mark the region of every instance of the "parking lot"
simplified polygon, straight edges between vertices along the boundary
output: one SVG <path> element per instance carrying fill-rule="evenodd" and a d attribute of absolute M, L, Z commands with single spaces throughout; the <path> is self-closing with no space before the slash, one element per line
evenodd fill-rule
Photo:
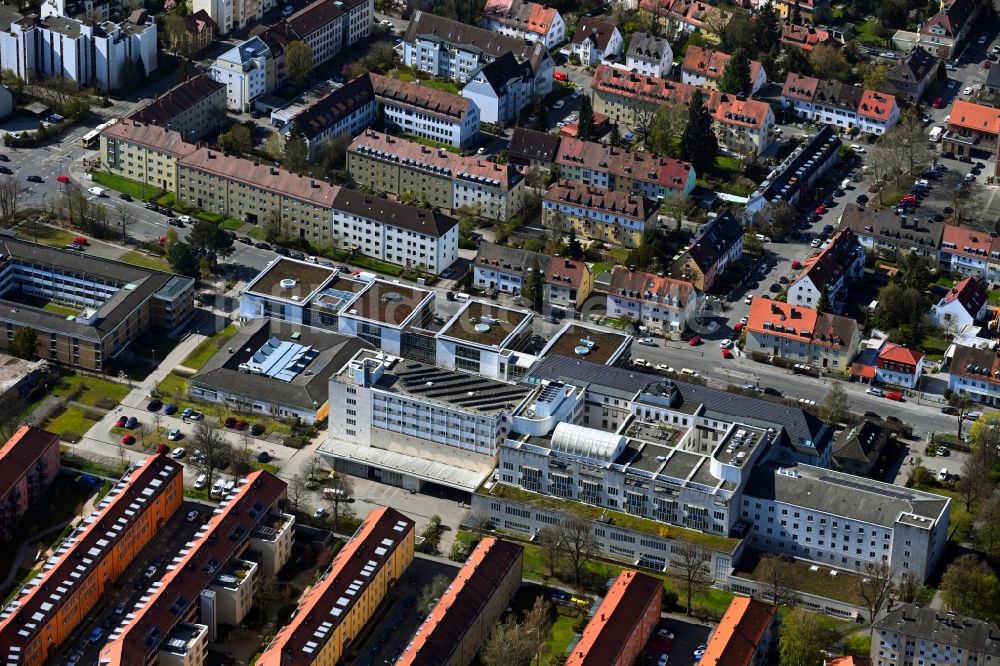
<path fill-rule="evenodd" d="M 660 656 L 663 652 L 661 648 L 669 645 L 669 665 L 688 666 L 697 663 L 695 657 L 695 650 L 706 644 L 712 627 L 697 623 L 671 617 L 662 621 L 645 648 L 644 655 L 637 663 L 647 666 L 656 666 L 659 662 Z M 658 631 L 664 630 L 673 635 L 672 640 L 658 635 Z"/>
<path fill-rule="evenodd" d="M 107 641 L 108 635 L 136 605 L 147 589 L 164 575 L 171 554 L 177 553 L 194 535 L 202 520 L 211 515 L 211 507 L 191 502 L 184 502 L 173 517 L 155 534 L 155 540 L 145 547 L 118 582 L 108 587 L 103 598 L 91 611 L 86 622 L 82 623 L 65 643 L 64 648 L 58 654 L 60 663 L 67 663 L 73 655 L 79 655 L 79 664 L 96 664 L 100 650 Z M 100 629 L 101 634 L 98 640 L 92 642 L 88 638 L 96 629 Z M 187 515 L 196 510 L 203 518 L 189 521 Z M 150 567 L 155 567 L 151 574 Z"/>

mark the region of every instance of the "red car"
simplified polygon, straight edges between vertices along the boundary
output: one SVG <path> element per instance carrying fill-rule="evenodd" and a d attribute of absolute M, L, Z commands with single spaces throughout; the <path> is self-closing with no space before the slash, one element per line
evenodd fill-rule
<path fill-rule="evenodd" d="M 568 81 L 568 76 L 564 71 L 556 70 L 553 75 L 553 79 L 560 81 Z"/>
<path fill-rule="evenodd" d="M 932 106 L 933 108 L 937 109 L 942 108 L 943 104 L 943 99 L 942 97 L 938 97 L 933 101 Z"/>
<path fill-rule="evenodd" d="M 65 184 L 69 183 L 69 178 L 65 175 L 59 175 L 56 180 L 60 183 Z"/>
<path fill-rule="evenodd" d="M 791 268 L 794 270 L 798 270 L 802 268 L 802 265 L 800 261 L 796 260 L 793 260 L 791 264 Z"/>
<path fill-rule="evenodd" d="M 689 339 L 688 344 L 691 346 L 695 346 L 699 345 L 701 341 L 699 336 L 696 335 Z"/>
<path fill-rule="evenodd" d="M 117 419 L 116 424 L 117 427 L 125 427 L 125 426 L 127 422 L 127 417 L 123 416 L 122 416 Z"/>
<path fill-rule="evenodd" d="M 820 204 L 815 210 L 815 214 L 820 215 L 825 214 L 826 210 L 825 204 Z"/>
<path fill-rule="evenodd" d="M 733 328 L 734 332 L 738 334 L 742 332 L 744 328 L 744 324 L 740 323 L 736 323 Z"/>
<path fill-rule="evenodd" d="M 134 436 L 130 434 L 125 434 L 121 439 L 122 444 L 126 445 L 130 445 L 134 444 L 136 440 Z"/>
<path fill-rule="evenodd" d="M 885 398 L 896 401 L 902 401 L 902 394 L 898 392 L 890 391 L 885 393 Z"/>
<path fill-rule="evenodd" d="M 914 194 L 907 194 L 902 198 L 901 203 L 905 203 L 908 204 L 917 202 L 917 196 Z"/>
<path fill-rule="evenodd" d="M 247 423 L 246 421 L 241 419 L 242 420 L 237 420 L 235 424 L 234 423 L 234 428 L 238 430 L 243 430 L 247 427 Z"/>
<path fill-rule="evenodd" d="M 730 349 L 722 349 L 721 351 L 723 359 L 729 359 L 733 358 L 733 355 Z"/>
<path fill-rule="evenodd" d="M 156 449 L 156 453 L 158 454 L 162 454 L 168 451 L 169 450 L 166 444 L 161 443 L 157 445 Z"/>
<path fill-rule="evenodd" d="M 238 420 L 234 417 L 227 417 L 224 422 L 224 426 L 227 428 L 233 428 Z"/>

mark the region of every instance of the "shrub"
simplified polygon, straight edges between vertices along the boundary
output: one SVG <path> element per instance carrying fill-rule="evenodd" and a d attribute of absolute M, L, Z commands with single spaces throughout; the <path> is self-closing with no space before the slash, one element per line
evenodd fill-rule
<path fill-rule="evenodd" d="M 106 397 L 99 397 L 95 402 L 95 406 L 99 408 L 108 410 L 113 409 L 118 405 L 118 402 L 113 399 Z"/>
<path fill-rule="evenodd" d="M 71 442 L 75 442 L 81 439 L 82 435 L 79 433 L 69 430 L 60 433 L 60 439 L 64 441 Z"/>
<path fill-rule="evenodd" d="M 663 595 L 662 607 L 664 611 L 670 612 L 677 608 L 678 596 L 677 592 L 670 589 L 665 589 Z"/>

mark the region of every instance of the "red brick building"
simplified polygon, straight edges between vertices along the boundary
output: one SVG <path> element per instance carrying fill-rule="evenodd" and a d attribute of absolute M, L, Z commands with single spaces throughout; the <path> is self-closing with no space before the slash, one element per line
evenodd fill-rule
<path fill-rule="evenodd" d="M 21 518 L 38 502 L 60 471 L 59 440 L 57 435 L 34 427 L 25 425 L 18 429 L 0 450 L 0 540 L 9 540 Z"/>

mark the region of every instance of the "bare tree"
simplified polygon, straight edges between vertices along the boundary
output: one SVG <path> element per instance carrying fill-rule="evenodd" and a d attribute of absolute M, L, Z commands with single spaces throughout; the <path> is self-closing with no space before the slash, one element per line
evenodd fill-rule
<path fill-rule="evenodd" d="M 676 547 L 670 562 L 670 568 L 683 584 L 685 589 L 687 614 L 692 615 L 692 598 L 695 592 L 704 588 L 711 582 L 708 558 L 703 550 L 692 544 L 681 544 Z"/>
<path fill-rule="evenodd" d="M 334 530 L 338 530 L 340 523 L 340 519 L 342 515 L 342 505 L 345 505 L 353 500 L 354 488 L 354 483 L 349 475 L 338 473 L 329 480 L 328 488 L 333 491 L 330 495 L 333 511 L 333 522 Z"/>
<path fill-rule="evenodd" d="M 955 413 L 957 420 L 957 435 L 960 440 L 962 436 L 962 426 L 967 414 L 972 408 L 973 403 L 970 397 L 967 393 L 959 393 L 957 392 L 952 394 L 948 401 L 949 405 L 955 409 Z"/>
<path fill-rule="evenodd" d="M 16 390 L 9 390 L 0 396 L 0 435 L 5 441 L 11 438 L 14 433 L 24 422 L 26 404 L 24 399 Z"/>
<path fill-rule="evenodd" d="M 299 506 L 307 491 L 306 485 L 306 481 L 301 472 L 291 478 L 288 483 L 288 499 L 291 504 L 293 514 L 299 511 Z"/>
<path fill-rule="evenodd" d="M 898 156 L 898 161 L 903 172 L 912 175 L 923 169 L 931 161 L 931 152 L 928 147 L 927 135 L 921 120 L 912 113 L 907 113 L 902 120 L 893 127 L 880 141 L 889 143 Z"/>
<path fill-rule="evenodd" d="M 18 202 L 22 195 L 23 189 L 19 181 L 14 176 L 3 176 L 0 180 L 0 221 L 6 226 L 10 226 L 15 222 L 18 206 Z"/>
<path fill-rule="evenodd" d="M 561 531 L 555 526 L 547 525 L 537 532 L 536 542 L 542 550 L 543 555 L 547 566 L 549 576 L 554 578 L 562 550 Z"/>
<path fill-rule="evenodd" d="M 121 239 L 124 244 L 127 239 L 127 228 L 131 226 L 135 223 L 136 219 L 129 208 L 123 202 L 117 202 L 114 207 L 114 220 L 121 230 Z"/>
<path fill-rule="evenodd" d="M 786 558 L 778 555 L 766 554 L 761 557 L 757 569 L 759 580 L 766 585 L 765 592 L 774 604 L 779 605 L 794 606 L 798 599 L 793 586 L 793 580 L 795 576 L 794 565 Z"/>
<path fill-rule="evenodd" d="M 524 636 L 531 646 L 531 650 L 537 660 L 541 655 L 541 650 L 545 647 L 552 624 L 552 604 L 541 594 L 536 598 L 532 607 L 525 613 L 522 627 Z"/>
<path fill-rule="evenodd" d="M 231 448 L 217 428 L 204 421 L 200 421 L 195 425 L 191 443 L 201 455 L 192 455 L 190 464 L 201 474 L 206 475 L 206 486 L 209 490 L 213 487 L 216 466 L 231 458 Z"/>
<path fill-rule="evenodd" d="M 526 633 L 523 626 L 517 623 L 514 617 L 508 616 L 505 620 L 495 626 L 481 651 L 481 660 L 485 666 L 528 666 L 534 654 L 532 649 L 534 642 Z"/>
<path fill-rule="evenodd" d="M 1000 560 L 1000 493 L 995 491 L 981 507 L 977 514 L 974 533 L 976 544 L 988 559 L 993 562 Z"/>
<path fill-rule="evenodd" d="M 873 632 L 873 624 L 879 611 L 887 600 L 894 588 L 894 571 L 887 561 L 869 561 L 864 564 L 859 571 L 856 591 L 868 611 L 870 632 Z"/>
<path fill-rule="evenodd" d="M 445 576 L 439 575 L 434 577 L 426 587 L 425 586 L 417 600 L 417 607 L 419 610 L 429 612 L 435 603 L 438 601 L 450 584 L 450 580 Z"/>
<path fill-rule="evenodd" d="M 598 542 L 593 533 L 589 522 L 575 516 L 563 519 L 558 528 L 559 535 L 563 550 L 572 567 L 574 575 L 574 584 L 579 584 L 580 576 L 585 566 L 598 551 Z"/>
<path fill-rule="evenodd" d="M 953 189 L 952 202 L 954 210 L 952 217 L 958 222 L 966 221 L 975 216 L 978 212 L 983 210 L 984 201 L 980 189 L 970 187 L 969 183 L 963 182 Z"/>
<path fill-rule="evenodd" d="M 959 480 L 956 484 L 956 488 L 962 501 L 966 511 L 971 511 L 973 505 L 980 497 L 989 492 L 991 485 L 990 476 L 990 468 L 986 463 L 981 448 L 976 447 L 964 462 Z"/>

